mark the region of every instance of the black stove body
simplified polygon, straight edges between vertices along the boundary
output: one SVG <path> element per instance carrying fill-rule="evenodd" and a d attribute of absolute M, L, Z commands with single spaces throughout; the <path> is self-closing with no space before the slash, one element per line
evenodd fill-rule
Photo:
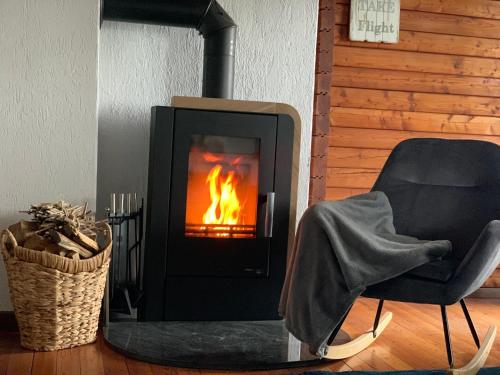
<path fill-rule="evenodd" d="M 209 321 L 214 320 L 261 320 L 280 319 L 277 310 L 286 268 L 288 239 L 294 127 L 292 119 L 289 115 L 189 109 L 169 107 L 153 107 L 151 129 L 144 276 L 144 297 L 139 308 L 139 320 Z"/>

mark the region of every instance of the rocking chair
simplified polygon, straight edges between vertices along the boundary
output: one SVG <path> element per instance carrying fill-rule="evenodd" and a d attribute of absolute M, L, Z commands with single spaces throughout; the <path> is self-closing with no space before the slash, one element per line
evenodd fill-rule
<path fill-rule="evenodd" d="M 466 305 L 465 298 L 482 286 L 500 262 L 500 179 L 500 147 L 492 143 L 481 141 L 433 139 L 411 139 L 400 143 L 391 153 L 372 190 L 385 192 L 392 206 L 395 229 L 398 233 L 428 240 L 449 239 L 452 243 L 453 249 L 450 255 L 440 260 L 423 265 L 393 279 L 368 287 L 362 295 L 379 300 L 373 329 L 347 344 L 328 347 L 326 357 L 333 359 L 343 358 L 356 354 L 371 344 L 390 322 L 392 315 L 388 312 L 381 318 L 384 300 L 440 305 L 448 360 L 451 374 L 475 374 L 484 364 L 495 339 L 496 326 L 490 327 L 481 344 Z M 455 369 L 446 307 L 459 301 L 478 351 L 469 364 L 459 369 Z M 340 329 L 343 320 L 331 337 L 331 341 Z"/>

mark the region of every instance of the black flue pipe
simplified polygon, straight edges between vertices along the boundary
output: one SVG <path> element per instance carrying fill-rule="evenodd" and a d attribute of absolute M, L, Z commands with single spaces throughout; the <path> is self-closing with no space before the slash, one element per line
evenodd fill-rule
<path fill-rule="evenodd" d="M 202 96 L 207 97 L 232 99 L 233 95 L 234 75 L 234 64 L 236 33 L 237 26 L 231 18 L 215 0 L 102 0 L 102 8 L 101 13 L 104 20 L 131 22 L 181 27 L 194 28 L 198 30 L 204 39 L 203 83 L 202 88 Z"/>

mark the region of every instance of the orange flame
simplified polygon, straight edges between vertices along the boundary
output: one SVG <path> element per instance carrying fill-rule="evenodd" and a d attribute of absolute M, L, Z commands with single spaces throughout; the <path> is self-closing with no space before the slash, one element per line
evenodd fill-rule
<path fill-rule="evenodd" d="M 222 165 L 218 164 L 210 170 L 205 183 L 209 184 L 211 203 L 203 216 L 203 224 L 219 224 L 234 225 L 238 223 L 241 207 L 236 191 L 237 180 L 234 171 L 229 171 L 226 178 L 221 175 L 222 169 Z"/>
<path fill-rule="evenodd" d="M 222 157 L 214 155 L 214 154 L 207 152 L 203 154 L 203 159 L 206 161 L 214 163 L 219 161 L 223 159 Z"/>

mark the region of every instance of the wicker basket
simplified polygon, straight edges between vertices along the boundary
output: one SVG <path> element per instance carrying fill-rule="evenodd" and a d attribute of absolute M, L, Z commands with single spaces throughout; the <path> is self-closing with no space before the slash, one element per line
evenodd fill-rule
<path fill-rule="evenodd" d="M 7 271 L 11 300 L 20 331 L 21 345 L 26 348 L 41 351 L 51 351 L 90 343 L 95 341 L 102 301 L 110 259 L 112 241 L 110 228 L 106 225 L 106 247 L 96 256 L 83 260 L 75 260 L 44 252 L 36 251 L 19 246 L 13 234 L 8 229 L 2 232 L 0 240 L 1 249 Z"/>

